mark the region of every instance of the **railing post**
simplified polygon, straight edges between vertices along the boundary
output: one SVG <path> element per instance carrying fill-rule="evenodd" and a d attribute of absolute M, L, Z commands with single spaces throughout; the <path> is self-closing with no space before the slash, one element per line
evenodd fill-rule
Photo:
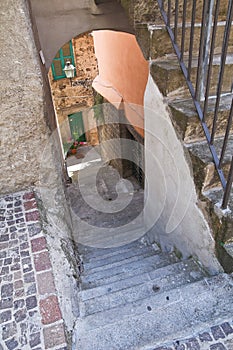
<path fill-rule="evenodd" d="M 196 99 L 199 101 L 203 101 L 205 98 L 206 80 L 208 69 L 209 54 L 211 39 L 212 17 L 214 4 L 214 0 L 204 0 L 203 11 L 202 16 L 202 25 L 200 43 L 200 49 L 199 53 L 198 66 L 196 84 Z"/>
<path fill-rule="evenodd" d="M 227 184 L 225 189 L 224 194 L 222 205 L 222 209 L 226 209 L 227 208 L 227 204 L 228 204 L 231 191 L 233 180 L 233 157 L 232 157 L 230 170 L 229 173 L 227 181 Z"/>
<path fill-rule="evenodd" d="M 213 142 L 217 123 L 218 112 L 222 86 L 224 75 L 224 71 L 229 43 L 231 25 L 233 18 L 233 0 L 229 0 L 222 48 L 220 68 L 217 87 L 217 93 L 211 133 L 205 117 L 208 109 L 208 101 L 211 83 L 211 76 L 215 47 L 215 42 L 218 24 L 220 4 L 220 0 L 203 0 L 202 17 L 199 51 L 196 81 L 196 86 L 194 86 L 191 80 L 192 59 L 194 38 L 193 38 L 196 21 L 196 0 L 193 0 L 192 11 L 193 9 L 191 24 L 191 28 L 189 41 L 188 60 L 188 64 L 182 59 L 185 51 L 186 8 L 188 0 L 183 0 L 182 32 L 181 44 L 177 42 L 179 4 L 182 0 L 175 0 L 174 31 L 170 24 L 172 19 L 168 18 L 170 11 L 164 11 L 164 0 L 157 0 L 160 10 L 174 49 L 191 95 L 201 124 L 211 153 L 214 164 L 224 191 L 224 195 L 221 208 L 225 209 L 229 200 L 233 181 L 233 156 L 230 170 L 228 174 L 227 182 L 222 167 L 232 125 L 233 115 L 233 99 L 232 97 L 231 110 L 227 122 L 223 144 L 219 155 Z M 202 106 L 201 100 L 205 100 L 204 106 Z M 212 17 L 215 18 L 212 24 Z M 168 7 L 172 6 L 169 0 L 170 5 Z"/>

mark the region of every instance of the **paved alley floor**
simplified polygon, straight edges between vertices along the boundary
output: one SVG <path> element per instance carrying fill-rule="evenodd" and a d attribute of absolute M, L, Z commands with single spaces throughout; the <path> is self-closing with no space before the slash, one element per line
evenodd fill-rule
<path fill-rule="evenodd" d="M 69 186 L 68 191 L 75 227 L 79 228 L 74 233 L 74 237 L 78 243 L 84 244 L 96 247 L 101 247 L 108 248 L 128 243 L 144 235 L 143 229 L 144 221 L 144 191 L 133 176 L 126 179 L 120 178 L 118 171 L 110 165 L 102 161 L 101 157 L 95 150 L 89 147 L 86 151 L 90 154 L 89 158 L 84 160 L 73 157 L 67 159 L 68 171 L 72 179 L 72 184 Z M 80 150 L 84 153 L 84 148 Z"/>

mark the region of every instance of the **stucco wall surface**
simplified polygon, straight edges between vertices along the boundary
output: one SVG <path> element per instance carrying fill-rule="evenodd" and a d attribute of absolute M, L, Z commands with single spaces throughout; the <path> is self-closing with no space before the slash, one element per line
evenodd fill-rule
<path fill-rule="evenodd" d="M 127 118 L 131 124 L 139 126 L 138 132 L 143 136 L 143 101 L 145 89 L 148 77 L 149 69 L 148 62 L 144 59 L 143 55 L 134 35 L 126 33 L 100 30 L 100 31 L 93 31 L 95 51 L 98 62 L 99 71 L 99 75 L 94 82 L 93 87 L 110 102 L 115 104 L 121 101 L 126 102 L 126 106 L 132 104 L 133 104 L 134 108 L 125 108 L 125 113 Z"/>
<path fill-rule="evenodd" d="M 46 63 L 46 67 L 49 68 L 56 53 L 61 46 L 72 38 L 76 36 L 92 30 L 105 29 L 120 30 L 132 33 L 134 29 L 129 25 L 129 21 L 122 7 L 116 0 L 110 1 L 101 1 L 97 8 L 93 0 L 81 0 L 83 1 L 72 0 L 68 1 L 54 0 L 46 1 L 48 0 L 30 0 L 32 7 L 32 11 L 37 24 L 40 40 Z"/>
<path fill-rule="evenodd" d="M 44 118 L 44 99 L 43 86 L 38 57 L 35 46 L 27 7 L 25 0 L 8 0 L 1 3 L 0 21 L 2 29 L 0 43 L 1 48 L 0 63 L 0 94 L 1 98 L 0 137 L 0 157 L 1 161 L 0 174 L 1 181 L 0 186 L 0 193 L 12 192 L 34 184 L 38 181 L 39 173 L 40 154 L 49 135 L 49 131 Z"/>
<path fill-rule="evenodd" d="M 192 255 L 198 258 L 209 272 L 214 273 L 222 269 L 215 256 L 215 243 L 209 226 L 202 212 L 198 206 L 198 200 L 191 172 L 189 166 L 189 160 L 184 152 L 183 147 L 175 132 L 174 128 L 171 122 L 168 109 L 159 90 L 150 75 L 145 94 L 145 171 L 147 180 L 146 185 L 146 192 L 147 211 L 145 216 L 145 220 L 148 227 L 152 228 L 148 234 L 151 241 L 155 240 L 160 243 L 163 250 L 168 251 L 174 247 L 186 258 Z"/>

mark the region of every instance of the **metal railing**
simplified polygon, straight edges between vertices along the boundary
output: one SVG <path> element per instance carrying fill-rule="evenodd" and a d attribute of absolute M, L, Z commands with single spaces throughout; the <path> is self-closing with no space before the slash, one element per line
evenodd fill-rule
<path fill-rule="evenodd" d="M 229 169 L 223 171 L 223 167 L 232 124 L 233 110 L 232 79 L 230 85 L 227 89 L 223 82 L 229 78 L 229 73 L 225 72 L 226 62 L 231 46 L 230 37 L 233 15 L 233 0 L 226 1 L 220 0 L 205 0 L 201 1 L 193 0 L 157 0 L 163 20 L 171 40 L 181 68 L 193 100 L 201 124 L 224 192 L 222 203 L 222 208 L 225 209 L 228 205 L 233 179 L 233 158 L 231 149 L 230 165 Z M 216 133 L 218 128 L 220 101 L 224 94 L 229 94 L 231 97 L 231 105 L 221 137 L 222 143 L 220 151 L 216 151 L 215 140 L 220 137 Z M 207 116 L 210 97 L 215 99 L 215 105 L 212 120 L 207 124 Z M 213 67 L 217 58 L 218 59 L 216 84 L 213 77 Z M 193 74 L 194 63 L 196 56 L 196 74 Z M 222 31 L 222 38 L 219 32 L 220 28 Z M 233 79 L 233 65 L 232 67 L 232 77 Z"/>

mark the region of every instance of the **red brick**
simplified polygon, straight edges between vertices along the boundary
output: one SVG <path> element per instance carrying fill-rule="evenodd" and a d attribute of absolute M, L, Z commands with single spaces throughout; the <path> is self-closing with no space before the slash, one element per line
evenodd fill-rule
<path fill-rule="evenodd" d="M 45 249 L 46 249 L 46 241 L 45 237 L 41 237 L 31 240 L 32 253 L 33 252 L 41 251 Z"/>
<path fill-rule="evenodd" d="M 45 328 L 43 331 L 44 337 L 45 349 L 48 349 L 62 344 L 66 343 L 63 323 L 60 324 Z"/>
<path fill-rule="evenodd" d="M 51 271 L 47 271 L 37 275 L 37 283 L 39 294 L 42 295 L 55 293 L 55 290 L 54 279 Z"/>
<path fill-rule="evenodd" d="M 35 211 L 26 213 L 26 219 L 27 223 L 29 221 L 38 221 L 40 218 L 39 212 L 37 210 Z"/>
<path fill-rule="evenodd" d="M 40 311 L 42 318 L 42 323 L 45 324 L 50 324 L 55 322 L 61 319 L 61 314 L 59 306 L 57 297 L 54 295 L 47 297 L 47 298 L 40 301 Z"/>
<path fill-rule="evenodd" d="M 37 204 L 35 200 L 31 200 L 33 201 L 28 201 L 24 203 L 24 207 L 26 211 L 30 210 L 35 209 L 37 208 Z"/>
<path fill-rule="evenodd" d="M 46 251 L 34 255 L 34 259 L 35 267 L 36 271 L 43 271 L 47 270 L 51 268 L 51 264 L 49 256 L 48 251 Z"/>
<path fill-rule="evenodd" d="M 28 200 L 36 198 L 35 197 L 33 192 L 27 192 L 29 193 L 25 193 L 23 196 L 23 199 Z"/>

